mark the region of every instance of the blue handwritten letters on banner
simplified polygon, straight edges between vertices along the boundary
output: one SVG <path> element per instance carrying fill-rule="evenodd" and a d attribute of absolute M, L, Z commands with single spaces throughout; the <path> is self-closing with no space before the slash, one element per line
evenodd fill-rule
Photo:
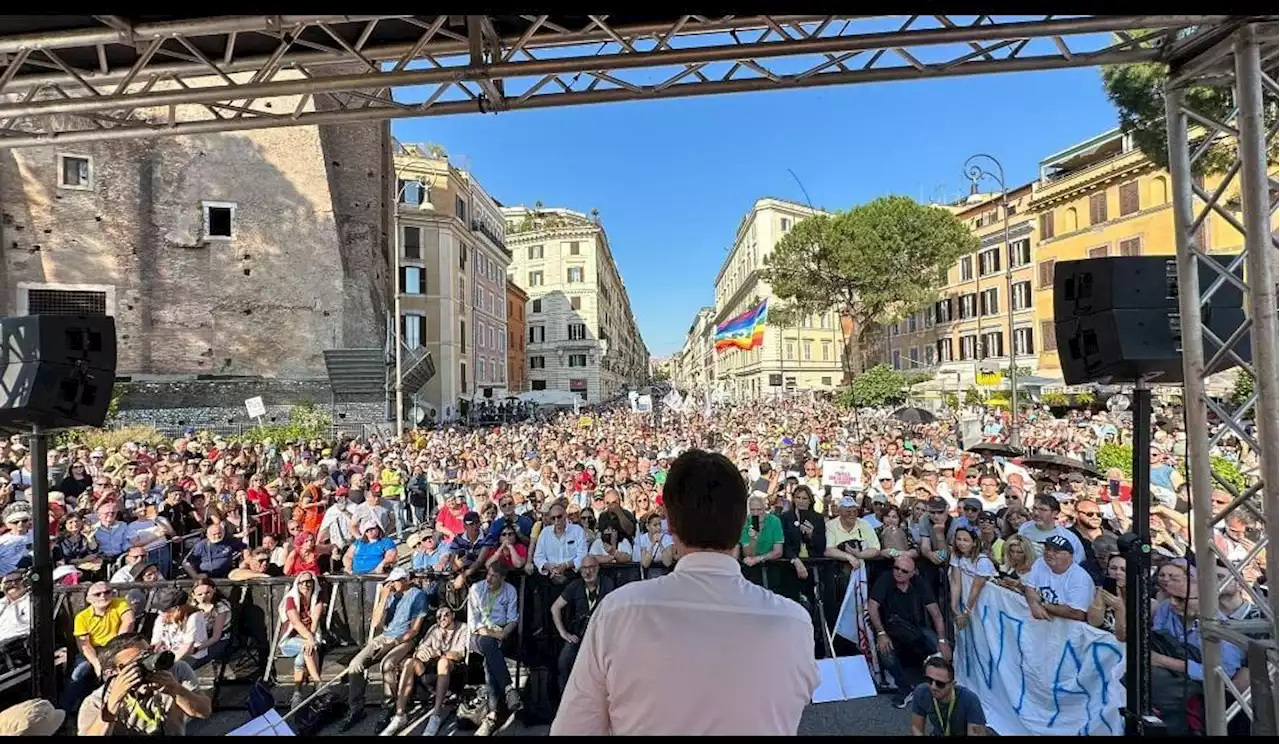
<path fill-rule="evenodd" d="M 967 628 L 956 633 L 955 663 L 958 681 L 980 697 L 989 726 L 1002 735 L 1123 735 L 1120 709 L 1126 700 L 1121 680 L 1125 670 L 1123 645 L 1111 634 L 1078 621 L 1056 618 L 1046 621 L 1031 618 L 1025 599 L 1016 593 L 990 583 L 982 591 Z"/>

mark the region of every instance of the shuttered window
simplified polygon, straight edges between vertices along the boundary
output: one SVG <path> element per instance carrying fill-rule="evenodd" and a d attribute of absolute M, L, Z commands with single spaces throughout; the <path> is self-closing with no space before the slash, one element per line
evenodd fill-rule
<path fill-rule="evenodd" d="M 1038 288 L 1049 288 L 1053 287 L 1054 269 L 1055 260 L 1049 259 L 1038 263 L 1038 277 L 1039 279 Z"/>
<path fill-rule="evenodd" d="M 1141 237 L 1135 237 L 1120 241 L 1119 246 L 1119 256 L 1140 256 L 1142 253 L 1142 241 Z"/>
<path fill-rule="evenodd" d="M 1090 195 L 1089 202 L 1090 224 L 1095 225 L 1100 224 L 1107 221 L 1107 214 L 1106 191 Z"/>
<path fill-rule="evenodd" d="M 1041 334 L 1041 347 L 1045 352 L 1056 351 L 1057 347 L 1056 342 L 1055 325 L 1053 320 L 1043 320 L 1040 322 Z"/>
<path fill-rule="evenodd" d="M 1109 246 L 1103 245 L 1088 250 L 1088 258 L 1106 258 L 1109 253 Z"/>
<path fill-rule="evenodd" d="M 1119 189 L 1120 203 L 1120 215 L 1123 216 L 1135 213 L 1139 211 L 1139 186 L 1136 180 L 1121 185 Z"/>
<path fill-rule="evenodd" d="M 1045 240 L 1054 237 L 1054 223 L 1052 210 L 1039 215 L 1039 225 L 1040 239 Z"/>

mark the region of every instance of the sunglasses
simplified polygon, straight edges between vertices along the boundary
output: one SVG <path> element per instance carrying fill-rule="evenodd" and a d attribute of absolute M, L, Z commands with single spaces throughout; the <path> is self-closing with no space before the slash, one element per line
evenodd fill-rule
<path fill-rule="evenodd" d="M 551 519 L 554 521 L 560 521 L 565 519 L 565 515 L 561 514 L 559 515 L 551 515 Z"/>
<path fill-rule="evenodd" d="M 929 677 L 927 680 L 929 685 L 934 688 L 938 689 L 942 689 L 946 687 L 951 684 L 950 680 L 945 681 L 939 680 L 935 678 Z"/>
<path fill-rule="evenodd" d="M 900 568 L 895 566 L 892 570 L 894 573 L 907 574 L 911 573 L 911 571 L 907 569 Z"/>
<path fill-rule="evenodd" d="M 111 596 L 114 592 L 111 590 L 102 590 L 104 591 L 92 592 L 87 595 L 90 597 L 104 597 Z"/>

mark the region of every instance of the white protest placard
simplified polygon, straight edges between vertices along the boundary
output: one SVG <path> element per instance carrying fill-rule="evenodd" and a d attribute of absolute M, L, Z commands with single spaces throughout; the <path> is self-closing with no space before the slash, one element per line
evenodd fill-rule
<path fill-rule="evenodd" d="M 261 396 L 256 396 L 249 399 L 245 400 L 245 404 L 249 417 L 256 419 L 265 416 L 266 410 L 264 402 Z"/>
<path fill-rule="evenodd" d="M 837 461 L 829 460 L 822 463 L 822 485 L 832 487 L 833 493 L 841 489 L 863 490 L 862 463 L 853 461 Z"/>
<path fill-rule="evenodd" d="M 1122 735 L 1125 729 L 1120 712 L 1127 694 L 1120 680 L 1125 671 L 1124 647 L 1112 634 L 1082 622 L 1059 618 L 1045 621 L 1032 618 L 1022 595 L 990 583 L 982 591 L 965 630 L 958 630 L 953 660 L 958 682 L 972 691 L 981 699 L 988 725 L 1001 735 L 1080 736 Z"/>

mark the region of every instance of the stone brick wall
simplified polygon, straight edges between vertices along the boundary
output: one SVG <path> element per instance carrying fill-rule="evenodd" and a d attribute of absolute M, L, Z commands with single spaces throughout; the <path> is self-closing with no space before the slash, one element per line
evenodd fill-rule
<path fill-rule="evenodd" d="M 118 322 L 119 375 L 245 375 L 306 380 L 324 375 L 323 349 L 382 345 L 387 307 L 389 129 L 384 121 L 329 127 L 303 127 L 0 151 L 0 316 L 21 312 L 29 288 L 84 288 L 107 293 L 107 306 Z M 203 200 L 235 203 L 233 240 L 203 240 Z M 93 174 L 92 191 L 58 188 L 57 157 L 59 153 L 90 157 Z"/>

